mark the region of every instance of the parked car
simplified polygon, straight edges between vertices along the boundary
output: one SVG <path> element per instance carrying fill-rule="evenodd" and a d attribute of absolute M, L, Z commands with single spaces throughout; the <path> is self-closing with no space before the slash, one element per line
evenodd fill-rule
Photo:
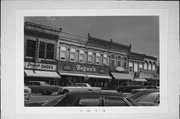
<path fill-rule="evenodd" d="M 124 95 L 120 93 L 100 92 L 70 92 L 68 93 L 58 97 L 55 99 L 42 105 L 43 106 L 138 106 L 138 104 L 130 98 L 125 96 Z"/>
<path fill-rule="evenodd" d="M 130 91 L 134 94 L 140 91 L 145 90 L 149 90 L 153 89 L 151 90 L 158 89 L 160 88 L 157 86 L 153 86 L 151 85 L 149 86 L 142 87 L 138 89 L 133 89 Z"/>
<path fill-rule="evenodd" d="M 30 89 L 31 87 L 32 93 L 40 93 L 44 95 L 50 95 L 54 92 L 57 92 L 58 94 L 63 91 L 61 91 L 62 89 L 62 87 L 60 86 L 51 85 L 47 83 L 44 81 L 29 81 L 27 84 L 27 85 Z"/>
<path fill-rule="evenodd" d="M 29 87 L 25 86 L 24 87 L 24 100 L 27 101 L 31 98 L 31 89 Z"/>
<path fill-rule="evenodd" d="M 76 83 L 76 84 L 72 86 L 68 86 L 62 87 L 62 93 L 64 94 L 68 92 L 70 92 L 77 91 L 75 92 L 80 91 L 90 91 L 97 92 L 101 92 L 101 87 L 92 87 L 87 83 Z"/>
<path fill-rule="evenodd" d="M 160 97 L 159 90 L 157 89 L 150 90 L 152 89 L 148 90 L 143 90 L 138 92 L 131 96 L 129 97 L 132 99 L 140 105 L 143 106 L 158 106 L 160 102 Z"/>
<path fill-rule="evenodd" d="M 116 92 L 130 93 L 132 93 L 132 89 L 139 89 L 144 87 L 144 84 L 143 86 L 141 82 L 131 81 L 129 82 L 125 82 L 118 86 L 116 90 L 118 91 Z"/>

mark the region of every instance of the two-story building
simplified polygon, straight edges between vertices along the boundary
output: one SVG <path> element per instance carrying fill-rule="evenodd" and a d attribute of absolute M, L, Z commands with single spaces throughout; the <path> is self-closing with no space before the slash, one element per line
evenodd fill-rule
<path fill-rule="evenodd" d="M 41 25 L 29 22 L 25 22 L 24 25 L 24 76 L 25 74 L 24 79 L 25 83 L 28 81 L 38 80 L 39 81 L 45 81 L 51 84 L 57 85 L 61 77 L 57 71 L 57 63 L 56 58 L 57 50 L 56 52 L 57 47 L 58 35 L 61 31 L 57 29 L 46 26 Z"/>

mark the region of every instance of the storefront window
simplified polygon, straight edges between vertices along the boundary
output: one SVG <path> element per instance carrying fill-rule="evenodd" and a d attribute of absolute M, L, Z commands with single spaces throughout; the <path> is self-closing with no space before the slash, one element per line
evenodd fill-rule
<path fill-rule="evenodd" d="M 31 40 L 27 40 L 27 45 L 26 56 L 33 57 L 35 57 L 35 53 L 36 41 Z"/>
<path fill-rule="evenodd" d="M 97 65 L 101 64 L 101 57 L 100 53 L 96 53 L 96 64 L 99 64 Z"/>
<path fill-rule="evenodd" d="M 62 60 L 66 60 L 67 59 L 66 56 L 67 52 L 67 48 L 64 46 L 62 46 L 60 50 L 60 59 Z"/>
<path fill-rule="evenodd" d="M 47 43 L 47 47 L 46 58 L 49 59 L 54 59 L 54 45 L 55 44 Z"/>
<path fill-rule="evenodd" d="M 117 66 L 120 67 L 121 67 L 121 56 L 118 56 Z"/>
<path fill-rule="evenodd" d="M 83 50 L 80 50 L 79 53 L 79 63 L 84 63 L 85 58 L 85 54 Z"/>
<path fill-rule="evenodd" d="M 93 60 L 93 53 L 92 52 L 88 52 L 88 63 L 92 64 Z"/>
<path fill-rule="evenodd" d="M 108 65 L 108 58 L 107 54 L 103 54 L 103 63 L 104 65 Z"/>
<path fill-rule="evenodd" d="M 114 55 L 111 55 L 111 61 L 110 65 L 113 66 L 114 66 L 115 62 L 115 58 Z"/>
<path fill-rule="evenodd" d="M 70 51 L 70 61 L 73 62 L 75 61 L 75 56 L 76 52 L 75 48 L 71 48 Z"/>
<path fill-rule="evenodd" d="M 39 58 L 45 58 L 45 43 L 44 42 L 40 42 L 39 51 Z"/>

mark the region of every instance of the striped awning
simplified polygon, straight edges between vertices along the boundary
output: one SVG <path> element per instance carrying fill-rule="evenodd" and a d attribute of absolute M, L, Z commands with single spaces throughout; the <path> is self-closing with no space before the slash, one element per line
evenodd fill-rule
<path fill-rule="evenodd" d="M 121 73 L 111 72 L 112 76 L 117 80 L 132 80 L 133 78 L 133 76 L 131 74 L 127 73 Z"/>
<path fill-rule="evenodd" d="M 61 76 L 56 72 L 46 71 L 32 70 L 24 70 L 27 77 L 43 77 L 56 78 L 61 78 Z"/>

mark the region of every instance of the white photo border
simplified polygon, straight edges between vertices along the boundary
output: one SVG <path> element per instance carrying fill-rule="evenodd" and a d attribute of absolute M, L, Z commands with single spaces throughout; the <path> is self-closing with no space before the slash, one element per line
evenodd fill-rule
<path fill-rule="evenodd" d="M 178 25 L 176 18 L 178 18 L 177 13 L 177 6 L 173 2 L 161 3 L 153 5 L 152 6 L 150 2 L 150 7 L 146 3 L 147 9 L 143 7 L 134 2 L 134 3 L 126 3 L 125 7 L 119 6 L 119 8 L 116 1 L 108 7 L 104 9 L 104 7 L 96 9 L 90 8 L 92 9 L 74 9 L 70 8 L 66 9 L 59 9 L 53 10 L 46 7 L 42 10 L 36 9 L 38 10 L 26 10 L 25 8 L 20 10 L 16 8 L 13 12 L 6 11 L 14 15 L 10 16 L 15 18 L 15 22 L 11 23 L 14 32 L 10 31 L 10 36 L 5 36 L 7 32 L 2 32 L 2 39 L 7 40 L 2 42 L 2 53 L 6 53 L 10 55 L 14 56 L 15 61 L 13 66 L 15 66 L 14 71 L 10 72 L 10 75 L 4 75 L 12 66 L 6 64 L 2 64 L 2 68 L 8 66 L 2 72 L 2 80 L 4 77 L 6 81 L 2 81 L 2 89 L 8 89 L 2 91 L 2 106 L 6 111 L 1 110 L 4 117 L 12 117 L 19 118 L 23 119 L 24 117 L 28 118 L 32 117 L 37 118 L 43 117 L 44 119 L 48 119 L 49 115 L 55 118 L 88 118 L 86 117 L 93 118 L 121 118 L 119 117 L 128 118 L 154 118 L 154 119 L 158 118 L 167 119 L 172 118 L 176 119 L 178 115 L 177 110 L 175 106 L 178 102 L 176 98 L 178 97 L 178 76 L 173 76 L 173 73 L 178 74 L 179 63 L 178 63 L 179 47 L 177 27 Z M 123 16 L 159 16 L 159 32 L 160 40 L 159 38 L 160 64 L 160 106 L 156 107 L 105 107 L 101 108 L 97 107 L 85 107 L 81 108 L 73 107 L 53 108 L 39 107 L 24 107 L 24 96 L 23 92 L 24 84 L 24 17 L 31 16 L 88 16 L 112 16 L 116 15 Z M 11 74 L 15 75 L 14 81 L 10 84 L 16 93 L 12 95 L 12 102 L 6 107 L 9 96 L 6 96 L 6 92 L 10 92 L 10 88 L 6 87 L 8 83 L 12 80 Z M 15 44 L 15 49 L 10 53 L 5 50 L 10 50 L 11 46 L 6 42 L 11 42 Z M 7 110 L 12 106 L 12 116 L 7 114 Z M 2 59 L 2 63 L 14 61 L 11 59 Z M 171 66 L 170 62 L 173 62 L 174 67 Z M 2 54 L 2 58 L 7 55 Z M 133 4 L 136 4 L 133 10 Z M 3 28 L 8 25 L 2 25 Z M 11 40 L 13 35 L 15 39 Z M 113 6 L 117 6 L 115 10 Z M 96 5 L 97 8 L 100 3 Z M 174 106 L 176 109 L 172 110 Z M 109 5 L 109 2 L 105 3 Z M 62 4 L 68 4 L 67 2 Z M 128 4 L 131 6 L 129 8 Z M 13 22 L 9 20 L 8 22 Z M 8 32 L 9 29 L 6 28 Z M 166 7 L 163 7 L 164 4 Z M 159 8 L 156 6 L 160 6 Z"/>

